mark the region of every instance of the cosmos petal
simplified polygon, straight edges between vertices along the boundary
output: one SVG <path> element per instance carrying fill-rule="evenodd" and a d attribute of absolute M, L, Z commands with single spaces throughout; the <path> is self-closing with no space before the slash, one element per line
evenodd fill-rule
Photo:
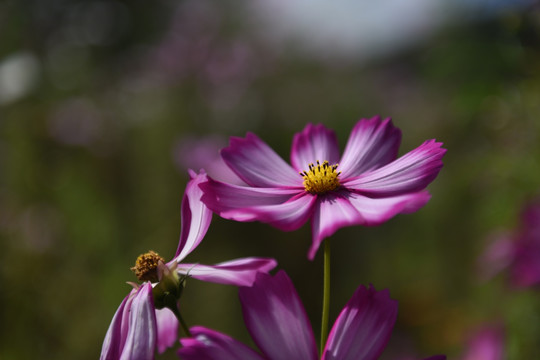
<path fill-rule="evenodd" d="M 353 225 L 374 226 L 378 225 L 388 220 L 399 213 L 410 213 L 416 211 L 428 202 L 430 198 L 428 191 L 383 198 L 371 198 L 355 193 L 348 193 L 343 191 L 335 196 L 328 196 L 321 199 L 315 209 L 312 221 L 312 245 L 308 254 L 308 259 L 313 259 L 322 241 L 336 232 L 340 228 Z"/>
<path fill-rule="evenodd" d="M 310 323 L 303 306 L 291 281 L 284 271 L 279 271 L 274 277 L 261 273 L 257 275 L 257 279 L 252 287 L 243 287 L 239 289 L 239 295 L 242 307 L 245 323 L 254 341 L 268 359 L 294 359 L 313 360 L 318 359 L 316 345 Z"/>
<path fill-rule="evenodd" d="M 147 282 L 140 286 L 133 300 L 129 309 L 129 325 L 125 343 L 119 360 L 144 360 L 153 359 L 156 346 L 157 331 L 156 326 L 156 318 L 152 294 L 152 288 L 151 284 Z"/>
<path fill-rule="evenodd" d="M 339 149 L 336 136 L 334 131 L 327 129 L 321 124 L 318 125 L 308 124 L 302 132 L 295 134 L 292 145 L 291 156 L 291 163 L 294 169 L 299 172 L 307 169 L 309 164 L 320 160 L 321 163 L 326 160 L 332 165 L 339 161 Z"/>
<path fill-rule="evenodd" d="M 346 178 L 358 176 L 365 172 L 382 166 L 396 159 L 401 139 L 401 132 L 398 128 L 394 127 L 390 118 L 383 120 L 378 116 L 368 119 L 361 119 L 354 127 L 350 135 L 338 168 L 342 173 L 342 178 Z"/>
<path fill-rule="evenodd" d="M 256 219 L 262 222 L 268 223 L 284 231 L 291 231 L 300 228 L 312 215 L 314 207 L 317 201 L 317 197 L 308 193 L 304 192 L 281 204 L 262 206 L 251 209 Z"/>
<path fill-rule="evenodd" d="M 156 309 L 157 337 L 157 349 L 160 354 L 167 350 L 168 348 L 173 346 L 177 342 L 178 338 L 178 327 L 179 323 L 176 317 L 170 309 L 166 308 L 161 309 Z"/>
<path fill-rule="evenodd" d="M 178 355 L 184 360 L 264 360 L 264 358 L 250 348 L 226 335 L 220 333 L 200 326 L 190 328 L 193 338 L 185 338 L 181 339 L 182 348 L 178 349 Z"/>
<path fill-rule="evenodd" d="M 123 328 L 123 315 L 126 307 L 131 304 L 132 296 L 130 299 L 130 294 L 124 298 L 121 304 L 115 313 L 105 337 L 100 357 L 100 360 L 114 360 L 119 358 L 125 341 L 125 337 L 127 330 Z"/>
<path fill-rule="evenodd" d="M 220 263 L 212 266 L 197 264 L 178 264 L 178 273 L 188 275 L 199 280 L 216 283 L 239 286 L 251 286 L 255 280 L 257 273 L 266 273 L 275 267 L 277 263 L 274 259 L 250 257 L 251 258 L 243 258 Z"/>
<path fill-rule="evenodd" d="M 428 140 L 420 146 L 394 161 L 384 166 L 351 179 L 346 179 L 341 183 L 349 189 L 368 195 L 381 197 L 382 196 L 390 196 L 419 191 L 424 189 L 436 177 L 443 165 L 441 158 L 445 155 L 446 149 L 441 148 L 442 143 L 432 140 Z"/>
<path fill-rule="evenodd" d="M 201 199 L 210 209 L 218 214 L 222 217 L 238 221 L 252 221 L 257 220 L 258 213 L 253 210 L 255 207 L 280 204 L 285 202 L 304 190 L 304 188 L 263 188 L 240 186 L 223 183 L 209 178 L 207 182 L 201 184 L 200 187 L 204 193 Z"/>
<path fill-rule="evenodd" d="M 348 201 L 349 194 L 344 192 L 334 195 L 320 196 L 317 204 L 315 208 L 312 220 L 312 244 L 308 253 L 308 259 L 313 260 L 318 249 L 324 238 L 330 236 L 342 227 L 363 223 L 364 219 L 354 206 Z"/>
<path fill-rule="evenodd" d="M 398 303 L 390 298 L 388 290 L 376 291 L 371 284 L 368 289 L 361 284 L 338 317 L 330 332 L 323 355 L 322 360 L 377 360 L 384 349 L 391 335 L 397 317 Z"/>
<path fill-rule="evenodd" d="M 221 154 L 224 160 L 231 169 L 244 181 L 251 186 L 260 187 L 274 187 L 301 186 L 302 182 L 301 176 L 272 149 L 262 140 L 252 133 L 248 133 L 245 138 L 232 137 L 230 141 L 230 146 L 222 150 Z"/>
<path fill-rule="evenodd" d="M 181 233 L 178 247 L 173 261 L 179 262 L 197 247 L 204 237 L 210 225 L 212 213 L 208 208 L 201 200 L 203 193 L 199 185 L 200 184 L 207 181 L 207 175 L 203 172 L 196 174 L 190 171 L 191 178 L 186 187 L 185 193 L 182 200 L 181 215 Z"/>
<path fill-rule="evenodd" d="M 383 198 L 371 198 L 350 192 L 349 200 L 354 207 L 361 213 L 364 220 L 363 225 L 368 226 L 373 226 L 378 225 L 388 220 L 397 214 L 402 213 L 411 213 L 416 211 L 425 205 L 432 196 L 426 191 L 419 192 L 413 193 L 403 195 Z"/>

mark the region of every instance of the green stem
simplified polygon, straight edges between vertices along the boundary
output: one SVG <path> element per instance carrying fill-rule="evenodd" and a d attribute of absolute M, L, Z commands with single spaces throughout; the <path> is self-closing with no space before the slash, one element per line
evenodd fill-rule
<path fill-rule="evenodd" d="M 324 258 L 323 291 L 323 296 L 322 317 L 321 326 L 320 349 L 320 353 L 322 357 L 328 335 L 329 316 L 330 302 L 330 239 L 324 239 Z"/>
<path fill-rule="evenodd" d="M 188 337 L 192 337 L 192 335 L 189 329 L 189 328 L 181 315 L 177 305 L 176 306 L 172 306 L 168 307 L 174 314 L 178 320 L 181 326 L 183 331 L 186 335 Z"/>

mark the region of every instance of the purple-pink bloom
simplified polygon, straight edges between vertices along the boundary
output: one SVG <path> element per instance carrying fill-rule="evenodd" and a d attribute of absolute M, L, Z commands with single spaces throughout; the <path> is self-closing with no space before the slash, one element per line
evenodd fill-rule
<path fill-rule="evenodd" d="M 153 359 L 156 348 L 161 353 L 177 341 L 178 320 L 168 308 L 157 309 L 154 304 L 152 289 L 157 284 L 147 280 L 142 285 L 137 285 L 123 301 L 114 316 L 104 340 L 100 359 L 114 360 L 119 359 L 126 360 Z M 239 259 L 221 263 L 211 266 L 207 265 L 179 263 L 197 247 L 204 237 L 210 224 L 212 213 L 200 200 L 202 193 L 199 184 L 207 180 L 205 172 L 198 173 L 190 172 L 191 179 L 187 185 L 182 202 L 181 216 L 182 226 L 179 245 L 174 258 L 166 264 L 161 263 L 156 270 L 160 280 L 169 272 L 192 277 L 203 281 L 240 286 L 249 286 L 253 284 L 257 273 L 261 272 L 266 273 L 275 267 L 276 263 L 274 259 L 252 257 Z"/>
<path fill-rule="evenodd" d="M 473 336 L 470 338 L 466 352 L 462 358 L 462 360 L 502 360 L 504 357 L 504 331 L 501 325 L 495 326 L 487 326 L 475 332 Z"/>
<path fill-rule="evenodd" d="M 225 218 L 241 221 L 263 221 L 285 231 L 296 230 L 311 218 L 312 234 L 312 244 L 307 257 L 313 259 L 322 241 L 343 226 L 360 225 L 371 226 L 381 224 L 397 214 L 415 212 L 431 198 L 425 188 L 436 177 L 442 166 L 442 158 L 446 150 L 441 147 L 442 143 L 430 140 L 397 159 L 397 154 L 401 139 L 401 131 L 392 124 L 391 119 L 374 118 L 360 120 L 353 129 L 341 157 L 335 133 L 321 125 L 308 124 L 303 131 L 294 136 L 291 153 L 291 166 L 287 163 L 263 141 L 251 132 L 244 138 L 231 137 L 230 146 L 220 151 L 224 161 L 248 186 L 229 184 L 212 179 L 200 185 L 205 193 L 202 199 L 210 209 Z"/>
<path fill-rule="evenodd" d="M 519 229 L 513 233 L 505 233 L 498 236 L 496 238 L 480 257 L 478 262 L 480 275 L 484 278 L 488 278 L 508 267 L 511 282 L 515 287 L 522 288 L 540 285 L 540 198 L 536 200 L 526 205 L 523 210 L 521 216 L 521 225 Z"/>
<path fill-rule="evenodd" d="M 180 339 L 183 347 L 177 352 L 183 360 L 205 359 L 210 360 L 244 360 L 319 359 L 313 332 L 303 306 L 291 281 L 284 271 L 280 271 L 273 277 L 267 274 L 258 274 L 255 282 L 252 287 L 241 287 L 239 293 L 246 327 L 260 351 L 258 352 L 224 334 L 199 326 L 191 328 L 192 338 Z M 389 340 L 397 315 L 397 301 L 390 299 L 388 290 L 376 291 L 372 285 L 368 288 L 360 286 L 338 316 L 330 333 L 321 359 L 326 360 L 369 360 L 378 358 Z M 432 358 L 443 360 L 444 356 Z"/>

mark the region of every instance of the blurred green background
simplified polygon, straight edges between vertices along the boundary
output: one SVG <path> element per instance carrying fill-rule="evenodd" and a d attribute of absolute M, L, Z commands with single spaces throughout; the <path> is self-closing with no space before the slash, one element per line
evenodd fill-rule
<path fill-rule="evenodd" d="M 538 195 L 540 174 L 540 9 L 534 1 L 425 1 L 384 1 L 378 5 L 346 1 L 326 10 L 322 2 L 244 2 L 197 0 L 116 1 L 38 0 L 21 1 L 0 1 L 0 278 L 3 288 L 0 297 L 0 359 L 96 359 L 110 320 L 135 278 L 129 269 L 138 255 L 152 248 L 167 259 L 174 255 L 180 231 L 180 203 L 187 178 L 186 167 L 200 168 L 194 153 L 201 142 L 226 145 L 228 137 L 255 132 L 288 161 L 292 136 L 308 123 L 322 123 L 335 130 L 343 147 L 356 120 L 377 115 L 391 118 L 403 133 L 402 154 L 435 137 L 448 149 L 443 170 L 429 188 L 433 198 L 416 214 L 400 215 L 378 228 L 351 227 L 339 230 L 332 240 L 332 322 L 358 285 L 373 283 L 377 289 L 387 288 L 400 305 L 398 321 L 384 358 L 445 353 L 453 360 L 463 354 L 470 332 L 488 322 L 505 325 L 507 359 L 534 359 L 540 357 L 540 301 L 537 289 L 513 290 L 503 276 L 480 282 L 476 262 L 494 232 L 517 227 L 522 203 Z M 274 256 L 293 279 L 318 335 L 322 288 L 322 253 L 311 263 L 306 257 L 311 237 L 309 226 L 287 234 L 260 223 L 236 223 L 215 217 L 207 236 L 186 261 L 208 264 L 246 256 Z M 181 304 L 187 323 L 209 326 L 248 342 L 235 288 L 190 280 Z M 176 358 L 171 350 L 165 357 Z"/>

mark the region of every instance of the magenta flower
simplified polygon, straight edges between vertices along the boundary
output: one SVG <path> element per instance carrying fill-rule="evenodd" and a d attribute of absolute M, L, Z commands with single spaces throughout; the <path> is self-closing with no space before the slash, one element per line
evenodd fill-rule
<path fill-rule="evenodd" d="M 518 288 L 523 288 L 540 285 L 540 198 L 526 205 L 523 210 L 521 216 L 521 226 L 513 233 L 506 233 L 498 235 L 495 241 L 490 245 L 480 257 L 478 262 L 480 275 L 484 278 L 489 278 L 508 267 L 511 284 Z"/>
<path fill-rule="evenodd" d="M 248 330 L 261 354 L 224 334 L 202 327 L 193 327 L 191 331 L 194 337 L 181 339 L 183 347 L 177 352 L 183 360 L 246 360 L 319 359 L 312 329 L 302 304 L 291 281 L 284 271 L 280 271 L 273 277 L 267 274 L 258 274 L 257 279 L 252 287 L 241 287 L 239 293 L 245 322 Z M 378 358 L 389 340 L 397 315 L 397 301 L 390 299 L 388 290 L 377 292 L 372 286 L 368 288 L 360 286 L 339 315 L 330 333 L 321 359 L 326 360 L 369 360 Z M 444 356 L 429 358 L 435 360 L 444 360 Z"/>
<path fill-rule="evenodd" d="M 178 248 L 174 259 L 165 264 L 163 259 L 152 251 L 139 257 L 134 271 L 143 284 L 137 285 L 123 301 L 114 316 L 104 340 L 100 360 L 121 360 L 153 359 L 156 348 L 161 353 L 177 341 L 178 321 L 172 311 L 165 307 L 156 303 L 172 292 L 176 302 L 180 294 L 185 275 L 204 281 L 241 286 L 249 286 L 253 284 L 257 273 L 261 272 L 265 273 L 277 266 L 275 260 L 264 258 L 244 258 L 221 263 L 211 266 L 195 264 L 179 263 L 197 247 L 204 237 L 210 224 L 212 213 L 200 200 L 202 192 L 198 185 L 208 179 L 205 173 L 197 174 L 190 172 L 192 178 L 188 184 L 182 202 L 182 229 Z"/>
<path fill-rule="evenodd" d="M 504 359 L 504 331 L 501 325 L 494 326 L 487 326 L 475 332 L 475 333 L 470 339 L 466 352 L 462 358 L 462 360 L 500 360 Z"/>
<path fill-rule="evenodd" d="M 425 188 L 436 177 L 442 166 L 442 158 L 446 150 L 441 148 L 442 144 L 431 139 L 398 159 L 397 154 L 401 139 L 401 131 L 392 125 L 391 119 L 374 118 L 361 120 L 355 125 L 341 158 L 335 133 L 321 125 L 308 124 L 302 132 L 296 134 L 293 140 L 290 166 L 265 143 L 255 135 L 249 132 L 245 138 L 231 138 L 229 147 L 222 150 L 222 156 L 227 165 L 249 186 L 241 186 L 220 182 L 212 179 L 201 185 L 205 193 L 202 199 L 210 209 L 225 218 L 241 221 L 263 221 L 285 231 L 296 230 L 311 218 L 313 240 L 307 257 L 312 260 L 323 239 L 333 234 L 341 227 L 355 225 L 371 226 L 381 224 L 397 214 L 415 212 L 431 198 Z"/>

